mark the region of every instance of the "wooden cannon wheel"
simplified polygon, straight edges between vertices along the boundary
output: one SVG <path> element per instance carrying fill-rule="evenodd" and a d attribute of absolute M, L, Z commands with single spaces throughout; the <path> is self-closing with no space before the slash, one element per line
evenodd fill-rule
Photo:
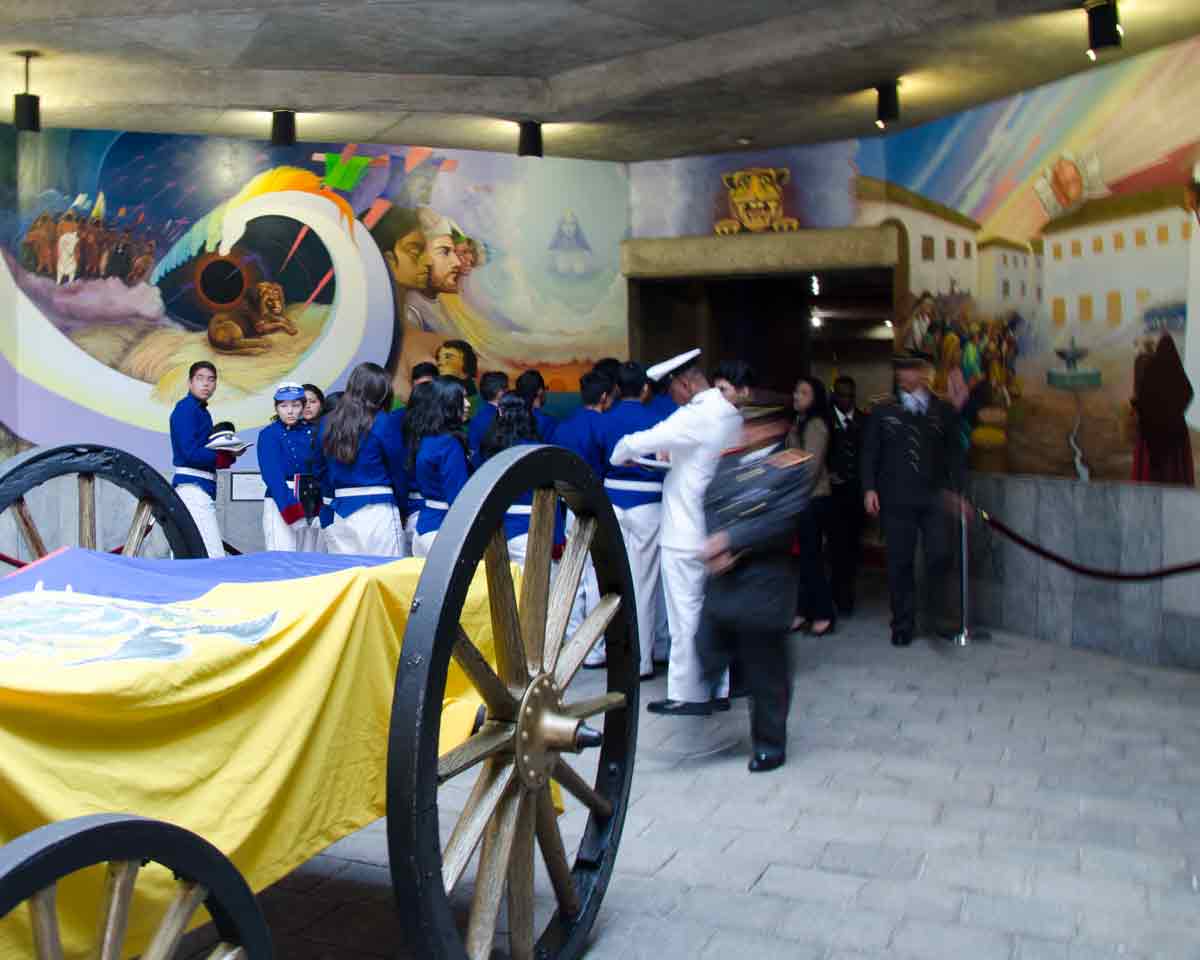
<path fill-rule="evenodd" d="M 24 903 L 30 911 L 35 960 L 61 960 L 64 956 L 57 913 L 57 882 L 87 867 L 108 864 L 93 956 L 99 960 L 122 960 L 138 872 L 149 862 L 160 864 L 175 873 L 177 892 L 141 956 L 142 960 L 170 960 L 179 956 L 184 932 L 202 905 L 212 917 L 220 941 L 207 960 L 272 960 L 270 934 L 255 897 L 238 871 L 216 848 L 191 832 L 167 823 L 123 814 L 98 814 L 62 821 L 31 831 L 0 849 L 0 919 Z"/>
<path fill-rule="evenodd" d="M 614 865 L 627 806 L 635 753 L 639 673 L 638 641 L 632 580 L 616 516 L 595 475 L 580 458 L 557 446 L 524 446 L 497 455 L 469 481 L 446 516 L 424 568 L 409 615 L 394 696 L 388 755 L 388 836 L 391 874 L 406 943 L 418 957 L 440 960 L 484 960 L 490 956 L 505 892 L 509 951 L 513 960 L 572 960 L 582 953 Z M 468 741 L 448 752 L 439 751 L 439 724 L 450 659 L 470 678 L 486 705 L 486 716 Z M 494 672 L 459 624 L 467 589 L 481 560 L 485 566 L 497 667 Z M 506 509 L 531 489 L 535 491 L 519 600 L 513 582 L 502 522 Z M 587 827 L 570 863 L 552 803 L 551 779 L 588 809 Z M 584 659 L 602 635 L 607 643 L 607 693 L 581 700 L 572 697 L 570 686 Z M 475 781 L 443 849 L 439 827 L 439 787 L 474 774 Z M 572 636 L 567 621 L 588 554 L 593 561 L 602 599 Z M 535 929 L 535 849 L 540 849 L 557 907 L 539 934 Z M 555 513 L 563 501 L 577 518 L 556 571 L 551 574 Z M 451 896 L 472 863 L 479 851 L 466 930 L 456 922 Z M 598 748 L 596 781 L 589 784 L 566 757 Z"/>
<path fill-rule="evenodd" d="M 78 546 L 90 549 L 109 549 L 97 543 L 97 513 L 96 484 L 99 479 L 115 485 L 131 494 L 137 502 L 124 542 L 117 545 L 126 556 L 136 556 L 155 524 L 161 529 L 175 558 L 205 558 L 207 554 L 202 538 L 189 512 L 170 484 L 155 469 L 135 456 L 112 447 L 95 444 L 77 444 L 50 448 L 35 448 L 0 464 L 0 514 L 10 511 L 30 553 L 37 559 L 66 544 L 46 542 L 37 525 L 26 498 L 29 493 L 52 479 L 74 475 L 77 482 L 78 504 Z"/>

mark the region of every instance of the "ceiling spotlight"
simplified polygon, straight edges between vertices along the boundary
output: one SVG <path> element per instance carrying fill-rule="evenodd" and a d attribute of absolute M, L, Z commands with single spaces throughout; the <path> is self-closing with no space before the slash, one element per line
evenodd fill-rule
<path fill-rule="evenodd" d="M 518 157 L 543 157 L 543 148 L 542 125 L 535 121 L 520 121 L 519 126 L 519 135 L 517 153 Z"/>
<path fill-rule="evenodd" d="M 811 290 L 813 296 L 820 296 L 820 284 L 819 277 L 815 274 L 811 276 Z"/>
<path fill-rule="evenodd" d="M 885 326 L 889 329 L 893 329 L 894 325 L 892 320 L 885 320 Z"/>
<path fill-rule="evenodd" d="M 1099 51 L 1108 48 L 1121 48 L 1124 31 L 1120 23 L 1117 0 L 1084 0 L 1088 22 L 1088 46 L 1086 53 L 1089 59 L 1095 63 Z"/>
<path fill-rule="evenodd" d="M 813 329 L 822 328 L 822 318 L 814 311 L 810 313 L 810 324 Z"/>
<path fill-rule="evenodd" d="M 753 139 L 748 136 L 738 136 L 736 140 L 737 145 L 745 147 L 749 146 L 753 143 Z"/>
<path fill-rule="evenodd" d="M 25 92 L 14 94 L 14 125 L 17 131 L 34 132 L 40 132 L 40 97 L 29 92 L 30 78 L 30 60 L 41 55 L 35 51 L 27 50 L 17 52 L 16 55 L 25 59 Z"/>
<path fill-rule="evenodd" d="M 886 128 L 887 124 L 898 121 L 900 113 L 897 82 L 892 82 L 877 87 L 877 111 L 876 126 L 881 130 Z"/>
<path fill-rule="evenodd" d="M 275 110 L 272 114 L 270 145 L 274 147 L 289 147 L 296 145 L 296 115 L 294 111 L 288 110 Z"/>

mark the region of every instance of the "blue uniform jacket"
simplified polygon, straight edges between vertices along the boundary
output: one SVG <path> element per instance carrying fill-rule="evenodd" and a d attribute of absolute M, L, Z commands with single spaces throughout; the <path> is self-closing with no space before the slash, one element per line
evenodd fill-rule
<path fill-rule="evenodd" d="M 293 479 L 296 474 L 314 474 L 315 449 L 313 428 L 311 424 L 301 421 L 289 428 L 277 419 L 262 430 L 258 440 L 258 457 L 261 474 L 267 489 L 267 494 L 275 503 L 286 523 L 303 515 L 303 509 L 294 492 Z"/>
<path fill-rule="evenodd" d="M 592 469 L 599 480 L 603 480 L 608 468 L 608 451 L 605 444 L 605 424 L 607 416 L 597 411 L 581 407 L 569 418 L 559 425 L 554 435 L 554 443 L 568 449 L 582 457 Z"/>
<path fill-rule="evenodd" d="M 627 509 L 661 501 L 665 472 L 641 466 L 618 466 L 608 465 L 604 479 L 605 491 L 616 508 Z M 619 440 L 626 435 L 651 428 L 666 418 L 661 406 L 657 408 L 652 404 L 642 404 L 639 400 L 623 399 L 612 406 L 603 419 L 604 461 L 608 463 Z M 672 412 L 678 408 L 672 403 Z"/>
<path fill-rule="evenodd" d="M 533 409 L 533 413 L 539 436 L 543 443 L 549 443 L 554 442 L 554 437 L 560 422 L 554 417 L 548 414 L 543 413 L 541 408 Z"/>
<path fill-rule="evenodd" d="M 467 435 L 470 460 L 473 467 L 477 469 L 482 464 L 481 444 L 489 428 L 494 421 L 498 413 L 498 408 L 494 403 L 484 402 L 479 407 L 475 414 L 469 422 Z"/>
<path fill-rule="evenodd" d="M 394 419 L 389 413 L 379 412 L 370 428 L 360 439 L 357 456 L 353 464 L 345 464 L 325 454 L 322 441 L 328 424 L 322 420 L 315 448 L 314 471 L 320 479 L 323 497 L 333 497 L 332 507 L 336 516 L 347 517 L 364 506 L 381 503 L 397 506 L 405 501 L 408 485 L 408 476 L 405 467 L 405 449 Z M 388 490 L 374 493 L 338 496 L 336 491 L 363 487 L 384 487 Z"/>
<path fill-rule="evenodd" d="M 440 529 L 447 510 L 468 480 L 469 468 L 463 444 L 458 437 L 450 434 L 422 438 L 415 459 L 414 473 L 418 489 L 424 499 L 417 522 L 417 533 L 422 534 Z M 446 507 L 431 505 L 441 503 Z"/>
<path fill-rule="evenodd" d="M 680 408 L 671 397 L 669 393 L 654 394 L 645 406 L 653 410 L 657 416 L 655 423 L 667 418 Z"/>
<path fill-rule="evenodd" d="M 169 422 L 174 466 L 204 471 L 215 475 L 217 453 L 206 448 L 212 431 L 213 421 L 206 404 L 189 393 L 178 402 L 171 413 Z M 176 473 L 173 479 L 173 486 L 189 483 L 199 485 L 212 499 L 216 497 L 216 480 Z"/>

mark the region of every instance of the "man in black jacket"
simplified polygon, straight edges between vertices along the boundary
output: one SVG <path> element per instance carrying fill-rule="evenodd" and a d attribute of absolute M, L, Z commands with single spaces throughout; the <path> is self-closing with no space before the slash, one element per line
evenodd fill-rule
<path fill-rule="evenodd" d="M 865 430 L 861 466 L 865 512 L 879 517 L 886 542 L 888 576 L 892 616 L 892 645 L 906 646 L 911 643 L 915 625 L 914 553 L 919 530 L 923 541 L 931 587 L 942 584 L 951 562 L 947 508 L 959 504 L 963 480 L 964 452 L 956 410 L 932 394 L 926 385 L 929 357 L 912 351 L 894 357 L 897 387 L 896 395 L 872 408 Z"/>
<path fill-rule="evenodd" d="M 833 392 L 833 419 L 828 458 L 831 486 L 831 496 L 828 533 L 831 557 L 833 595 L 839 614 L 846 615 L 852 613 L 855 604 L 856 582 L 861 553 L 861 539 L 864 519 L 863 498 L 860 477 L 860 462 L 865 416 L 856 406 L 856 382 L 850 376 L 841 376 L 835 380 Z"/>
<path fill-rule="evenodd" d="M 704 676 L 717 678 L 735 658 L 741 665 L 744 684 L 751 699 L 751 728 L 753 751 L 748 770 L 759 773 L 780 767 L 785 759 L 787 717 L 791 688 L 785 637 L 794 611 L 795 582 L 790 550 L 796 519 L 808 504 L 815 473 L 811 456 L 803 451 L 783 449 L 791 417 L 781 409 L 746 422 L 740 446 L 723 453 L 705 496 L 705 524 L 709 532 L 704 551 L 709 574 L 696 644 Z"/>

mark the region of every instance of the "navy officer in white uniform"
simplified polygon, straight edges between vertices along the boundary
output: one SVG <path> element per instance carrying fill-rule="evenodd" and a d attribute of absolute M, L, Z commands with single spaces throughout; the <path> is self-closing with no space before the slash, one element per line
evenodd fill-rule
<path fill-rule="evenodd" d="M 705 677 L 694 645 L 704 598 L 706 570 L 703 554 L 706 532 L 703 506 L 704 495 L 723 450 L 733 445 L 740 434 L 741 418 L 737 410 L 709 382 L 697 363 L 701 350 L 695 349 L 648 368 L 647 377 L 658 382 L 669 378 L 669 392 L 680 408 L 655 426 L 623 436 L 613 449 L 609 462 L 615 465 L 628 463 L 636 457 L 667 454 L 670 465 L 663 482 L 660 539 L 661 573 L 671 639 L 666 699 L 648 703 L 648 711 L 661 714 L 701 716 L 711 714 L 714 709 L 728 709 L 728 675 L 715 688 Z"/>

